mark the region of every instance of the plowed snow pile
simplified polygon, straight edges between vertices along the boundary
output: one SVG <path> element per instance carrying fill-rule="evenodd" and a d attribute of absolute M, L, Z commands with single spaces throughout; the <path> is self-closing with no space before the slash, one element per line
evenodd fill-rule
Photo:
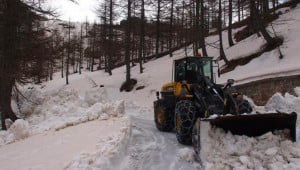
<path fill-rule="evenodd" d="M 114 102 L 107 100 L 107 96 L 105 88 L 92 88 L 81 93 L 77 90 L 73 89 L 67 90 L 64 88 L 57 90 L 43 91 L 34 89 L 25 91 L 24 95 L 27 99 L 21 99 L 18 106 L 14 104 L 15 109 L 23 119 L 18 120 L 12 124 L 8 120 L 9 129 L 6 131 L 0 131 L 0 151 L 7 154 L 1 154 L 0 159 L 0 163 L 4 169 L 18 169 L 22 166 L 22 169 L 84 169 L 90 167 L 94 167 L 98 169 L 106 169 L 110 159 L 124 146 L 124 142 L 126 142 L 130 132 L 130 125 L 129 118 L 124 116 L 125 108 L 124 100 L 114 101 Z"/>
<path fill-rule="evenodd" d="M 6 144 L 14 142 L 16 140 L 23 139 L 32 135 L 51 130 L 57 131 L 64 128 L 86 122 L 98 119 L 102 120 L 106 120 L 112 117 L 123 116 L 125 107 L 123 101 L 115 101 L 117 102 L 106 101 L 106 92 L 104 88 L 97 88 L 86 92 L 82 95 L 79 95 L 79 92 L 75 90 L 65 90 L 63 89 L 49 93 L 43 93 L 37 90 L 29 91 L 25 92 L 25 96 L 29 98 L 20 102 L 19 111 L 23 114 L 26 121 L 22 120 L 18 120 L 10 127 L 8 131 L 0 131 L 0 146 Z"/>
<path fill-rule="evenodd" d="M 282 169 L 289 170 L 295 170 L 300 168 L 300 146 L 299 142 L 300 138 L 299 132 L 300 132 L 299 116 L 298 114 L 297 131 L 297 140 L 296 144 L 284 137 L 284 133 L 279 133 L 275 135 L 270 132 L 262 136 L 254 138 L 250 138 L 245 136 L 239 136 L 228 133 L 224 133 L 224 131 L 220 129 L 210 129 L 210 125 L 206 123 L 203 127 L 208 131 L 207 136 L 200 136 L 206 140 L 202 145 L 201 158 L 203 162 L 205 169 L 210 170 L 215 170 L 238 169 L 243 170 L 247 169 L 274 170 Z M 289 113 L 294 112 L 300 113 L 300 104 L 299 89 L 295 89 L 298 98 L 289 94 L 282 95 L 278 93 L 271 97 L 265 107 L 266 111 L 276 111 L 276 110 Z"/>

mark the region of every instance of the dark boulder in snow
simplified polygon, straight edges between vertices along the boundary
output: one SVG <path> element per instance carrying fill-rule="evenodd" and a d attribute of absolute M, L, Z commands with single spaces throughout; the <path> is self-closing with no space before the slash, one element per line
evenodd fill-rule
<path fill-rule="evenodd" d="M 132 91 L 134 87 L 137 83 L 137 80 L 135 79 L 131 79 L 128 81 L 126 81 L 122 84 L 120 88 L 120 92 L 124 91 L 128 92 Z"/>

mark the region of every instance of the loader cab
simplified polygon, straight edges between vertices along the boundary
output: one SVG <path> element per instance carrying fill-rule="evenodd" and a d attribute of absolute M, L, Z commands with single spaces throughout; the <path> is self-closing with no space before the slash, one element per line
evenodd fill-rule
<path fill-rule="evenodd" d="M 204 76 L 205 77 L 213 83 L 214 82 L 213 73 L 212 57 L 186 57 L 186 58 L 175 60 L 174 65 L 175 71 L 173 71 L 175 75 L 174 76 L 174 82 L 180 82 L 185 80 L 188 84 L 199 83 L 203 80 Z"/>

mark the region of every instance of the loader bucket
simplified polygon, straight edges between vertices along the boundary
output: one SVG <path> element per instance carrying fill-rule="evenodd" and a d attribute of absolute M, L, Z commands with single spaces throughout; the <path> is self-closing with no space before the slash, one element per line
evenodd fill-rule
<path fill-rule="evenodd" d="M 245 135 L 251 137 L 259 136 L 271 131 L 289 129 L 291 139 L 294 143 L 296 140 L 296 127 L 297 113 L 294 112 L 290 114 L 283 113 L 257 114 L 243 115 L 225 116 L 221 116 L 214 119 L 208 120 L 212 126 L 224 129 L 226 132 L 229 131 L 233 134 L 238 135 Z"/>

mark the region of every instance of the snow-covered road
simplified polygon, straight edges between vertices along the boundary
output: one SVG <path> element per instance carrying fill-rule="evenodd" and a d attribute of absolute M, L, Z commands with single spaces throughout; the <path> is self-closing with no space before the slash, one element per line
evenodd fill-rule
<path fill-rule="evenodd" d="M 131 119 L 132 130 L 127 147 L 125 149 L 124 153 L 124 157 L 118 159 L 118 163 L 113 165 L 112 169 L 131 170 L 138 170 L 142 169 L 153 170 L 168 170 L 191 169 L 201 169 L 200 164 L 194 161 L 194 152 L 192 147 L 185 146 L 178 143 L 176 139 L 175 133 L 171 133 L 161 132 L 156 129 L 153 119 L 153 113 L 149 112 L 150 108 L 148 112 L 133 113 L 133 112 L 128 114 L 140 114 L 138 115 L 132 115 L 130 119 Z M 138 109 L 134 109 L 137 111 Z"/>
<path fill-rule="evenodd" d="M 112 134 L 118 133 L 118 131 L 123 127 L 121 120 L 111 119 L 106 121 L 96 120 L 63 129 L 59 131 L 48 132 L 30 137 L 24 140 L 18 141 L 14 143 L 0 147 L 0 161 L 1 169 L 11 170 L 24 169 L 32 169 L 30 170 L 39 169 L 47 169 L 51 170 L 56 169 L 63 169 L 74 157 L 74 155 L 78 155 L 81 153 L 92 153 L 100 149 L 107 144 L 102 140 L 108 137 Z M 106 132 L 109 127 L 110 133 Z"/>

